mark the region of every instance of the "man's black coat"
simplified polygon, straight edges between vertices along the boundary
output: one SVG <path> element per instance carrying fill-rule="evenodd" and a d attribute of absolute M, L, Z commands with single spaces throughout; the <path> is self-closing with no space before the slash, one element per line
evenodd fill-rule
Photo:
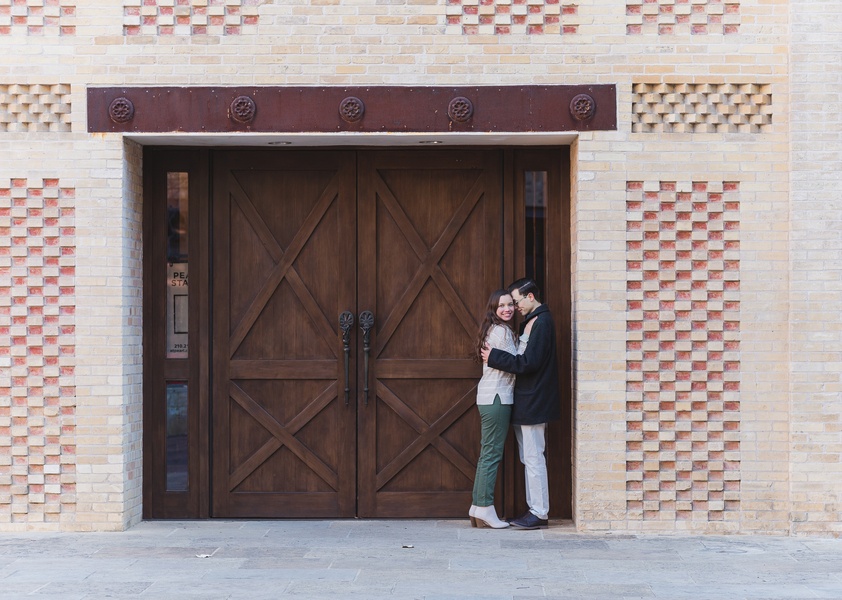
<path fill-rule="evenodd" d="M 487 362 L 490 367 L 507 372 L 516 374 L 513 409 L 510 422 L 515 425 L 531 425 L 550 422 L 560 418 L 560 409 L 558 363 L 554 322 L 548 309 L 543 303 L 526 316 L 519 329 L 521 335 L 526 325 L 530 320 L 535 319 L 524 354 L 516 355 L 497 349 L 492 349 Z"/>

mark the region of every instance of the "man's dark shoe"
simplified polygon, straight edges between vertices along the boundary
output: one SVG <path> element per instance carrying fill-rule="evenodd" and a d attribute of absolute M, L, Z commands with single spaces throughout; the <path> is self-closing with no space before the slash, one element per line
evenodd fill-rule
<path fill-rule="evenodd" d="M 510 526 L 517 529 L 529 530 L 542 529 L 548 528 L 548 519 L 541 519 L 530 512 L 525 513 L 527 514 L 510 521 Z"/>
<path fill-rule="evenodd" d="M 511 524 L 513 521 L 525 519 L 527 516 L 532 515 L 531 511 L 527 509 L 524 513 L 519 516 L 515 518 L 509 518 L 505 520 Z"/>

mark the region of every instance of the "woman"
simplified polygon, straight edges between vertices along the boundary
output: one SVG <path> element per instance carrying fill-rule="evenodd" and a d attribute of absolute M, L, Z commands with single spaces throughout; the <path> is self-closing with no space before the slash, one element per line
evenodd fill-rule
<path fill-rule="evenodd" d="M 508 523 L 499 519 L 496 513 L 493 498 L 499 464 L 502 458 L 504 444 L 508 429 L 513 401 L 514 375 L 491 368 L 483 363 L 483 373 L 477 389 L 477 404 L 481 419 L 481 449 L 473 489 L 473 503 L 469 511 L 472 527 L 506 528 Z M 477 359 L 481 361 L 481 349 L 486 345 L 514 354 L 518 351 L 512 324 L 515 308 L 512 296 L 505 290 L 497 290 L 490 295 L 484 319 L 477 336 L 475 352 Z"/>

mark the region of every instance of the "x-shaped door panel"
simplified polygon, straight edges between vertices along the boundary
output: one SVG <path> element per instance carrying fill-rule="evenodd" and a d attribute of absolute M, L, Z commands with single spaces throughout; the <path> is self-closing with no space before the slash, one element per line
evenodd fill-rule
<path fill-rule="evenodd" d="M 341 352 L 334 321 L 339 306 L 353 306 L 355 283 L 355 231 L 346 224 L 354 221 L 355 199 L 354 153 L 277 153 L 235 151 L 217 154 L 214 189 L 214 432 L 213 509 L 215 516 L 285 516 L 290 517 L 351 516 L 355 513 L 354 414 L 338 397 Z M 303 265 L 339 265 L 316 270 Z"/>
<path fill-rule="evenodd" d="M 284 252 L 263 218 L 237 180 L 236 175 L 232 173 L 231 182 L 231 196 L 245 216 L 274 263 L 263 284 L 232 333 L 229 343 L 229 356 L 234 357 L 236 352 L 281 282 L 286 279 L 308 314 L 316 329 L 326 342 L 327 347 L 335 350 L 335 331 L 323 313 L 318 309 L 318 305 L 293 265 L 309 239 L 338 195 L 339 175 L 334 176 L 321 194 L 307 217 L 295 235 L 286 252 Z"/>
<path fill-rule="evenodd" d="M 469 357 L 486 293 L 500 284 L 500 268 L 502 201 L 499 165 L 493 152 L 459 153 L 444 152 L 397 155 L 375 152 L 360 161 L 359 216 L 360 302 L 378 315 L 373 343 L 372 376 L 377 401 L 359 412 L 359 516 L 405 516 L 421 504 L 430 516 L 456 516 L 469 502 L 480 429 L 468 411 L 474 404 L 479 368 Z M 406 282 L 399 293 L 385 293 L 382 287 L 397 279 L 380 265 L 393 264 L 383 258 L 392 251 L 416 261 L 411 271 L 400 275 Z M 440 345 L 441 352 L 421 357 L 416 348 L 423 343 L 427 347 Z M 451 186 L 438 196 L 427 192 L 445 188 L 437 178 Z M 395 425 L 398 418 L 405 426 Z"/>
<path fill-rule="evenodd" d="M 379 353 L 388 343 L 395 331 L 397 325 L 404 317 L 426 282 L 432 279 L 450 305 L 468 335 L 473 335 L 477 327 L 477 323 L 460 296 L 441 269 L 440 262 L 483 195 L 485 181 L 479 175 L 437 241 L 429 249 L 423 240 L 390 189 L 380 176 L 376 176 L 376 193 L 383 205 L 397 224 L 408 244 L 421 262 L 414 276 L 395 307 L 388 315 L 380 315 L 386 318 L 383 327 L 379 330 L 375 354 Z"/>

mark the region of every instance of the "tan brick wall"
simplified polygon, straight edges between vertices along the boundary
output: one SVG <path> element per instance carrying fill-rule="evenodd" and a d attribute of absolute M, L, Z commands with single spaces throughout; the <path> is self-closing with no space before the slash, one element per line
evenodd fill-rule
<path fill-rule="evenodd" d="M 792 51 L 791 76 L 792 98 L 791 183 L 791 369 L 792 415 L 789 427 L 791 438 L 791 491 L 792 531 L 797 534 L 842 534 L 842 194 L 842 116 L 842 71 L 839 30 L 842 25 L 842 4 L 835 2 L 807 2 L 799 0 L 792 3 Z"/>
<path fill-rule="evenodd" d="M 85 196 L 77 195 L 78 276 L 77 281 L 77 447 L 78 495 L 74 529 L 119 530 L 139 520 L 141 507 L 142 372 L 141 269 L 141 218 L 140 151 L 136 143 L 123 143 L 118 135 L 85 143 L 91 156 L 87 161 L 75 161 L 77 166 L 86 169 L 78 174 L 86 190 Z"/>
<path fill-rule="evenodd" d="M 59 16 L 45 14 L 38 31 L 39 2 L 28 2 L 25 16 L 0 0 L 0 89 L 21 92 L 11 100 L 0 94 L 0 180 L 57 181 L 75 191 L 76 298 L 75 351 L 75 491 L 57 528 L 119 529 L 139 520 L 141 504 L 141 339 L 140 254 L 141 158 L 138 146 L 115 135 L 86 134 L 85 91 L 88 85 L 482 85 L 615 83 L 618 91 L 618 131 L 581 134 L 573 144 L 572 268 L 575 417 L 573 502 L 576 525 L 583 530 L 814 533 L 838 531 L 840 477 L 840 369 L 839 206 L 840 122 L 835 109 L 828 123 L 821 102 L 834 109 L 840 101 L 826 90 L 840 83 L 838 56 L 827 50 L 838 32 L 842 9 L 829 0 L 765 0 L 666 2 L 591 0 L 573 5 L 564 2 L 420 0 L 383 3 L 373 0 L 280 1 L 188 0 L 62 2 Z M 627 411 L 628 356 L 628 182 L 736 184 L 739 195 L 739 349 L 735 377 L 739 384 L 739 505 L 725 519 L 712 518 L 709 504 L 675 519 L 668 509 L 650 516 L 629 508 L 636 500 L 627 482 L 638 450 L 628 447 L 631 418 Z M 543 27 L 518 31 L 523 6 Z M 692 468 L 688 473 L 712 492 L 710 470 Z M 672 476 L 669 465 L 651 472 L 660 485 Z M 11 527 L 11 517 L 0 502 L 0 528 Z M 792 23 L 792 67 L 789 63 L 790 19 Z"/>

